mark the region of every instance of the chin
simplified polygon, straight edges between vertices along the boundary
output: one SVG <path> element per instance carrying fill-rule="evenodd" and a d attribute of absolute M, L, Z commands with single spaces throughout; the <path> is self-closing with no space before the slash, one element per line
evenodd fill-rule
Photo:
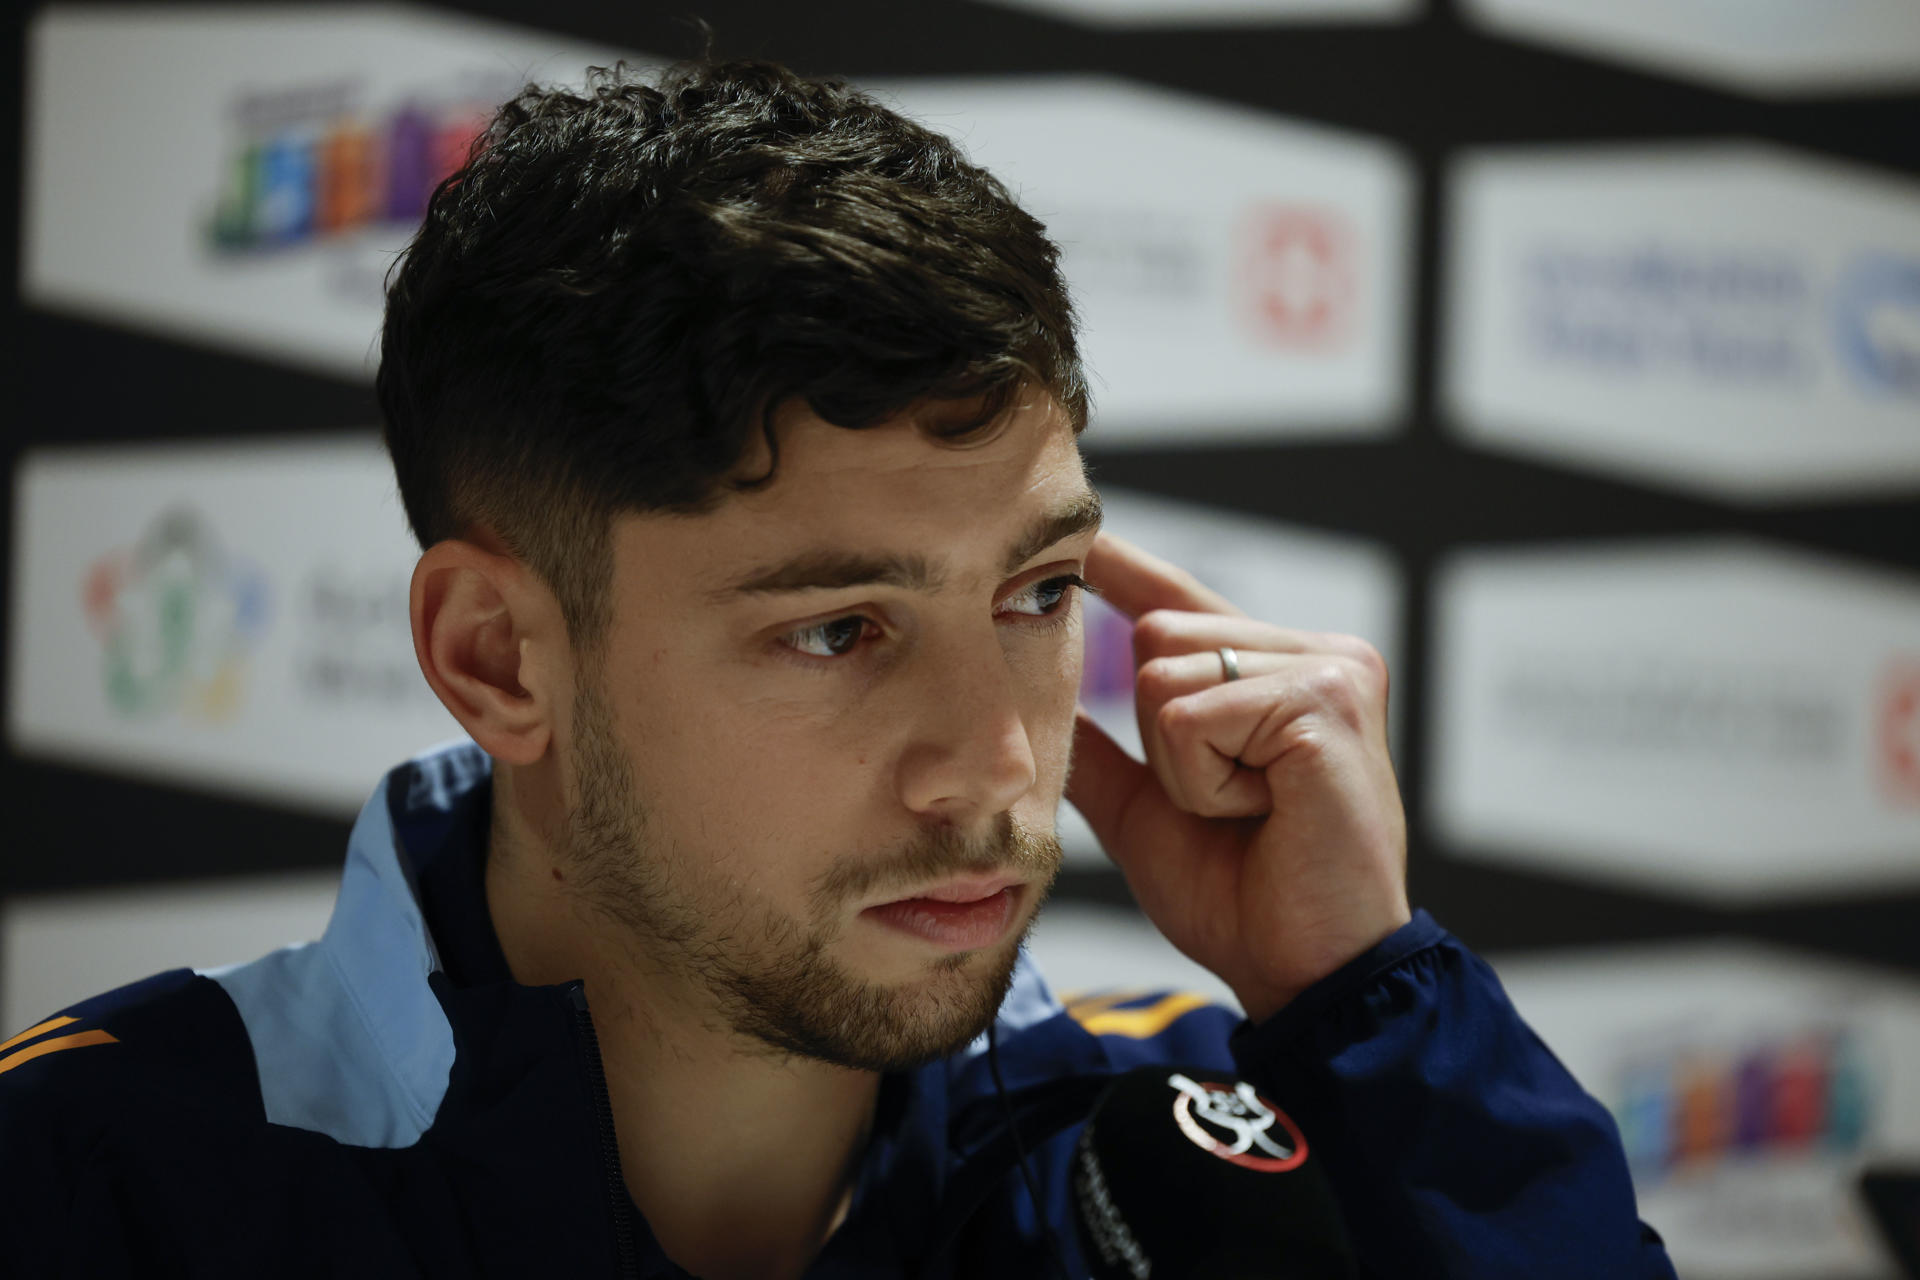
<path fill-rule="evenodd" d="M 993 1021 L 1011 985 L 1023 934 L 1017 933 L 994 947 L 939 957 L 924 967 L 916 978 L 886 983 L 858 978 L 836 965 L 835 980 L 806 992 L 806 1000 L 779 1008 L 760 1007 L 753 1023 L 744 1028 L 778 1051 L 853 1069 L 886 1073 L 913 1070 L 958 1052 L 978 1038 Z"/>

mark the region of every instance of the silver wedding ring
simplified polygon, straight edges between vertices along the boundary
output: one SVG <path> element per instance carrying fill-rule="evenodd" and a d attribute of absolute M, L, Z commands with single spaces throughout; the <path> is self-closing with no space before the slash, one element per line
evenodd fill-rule
<path fill-rule="evenodd" d="M 1238 657 L 1234 649 L 1227 647 L 1220 647 L 1217 651 L 1221 661 L 1225 682 L 1230 682 L 1240 678 Z"/>

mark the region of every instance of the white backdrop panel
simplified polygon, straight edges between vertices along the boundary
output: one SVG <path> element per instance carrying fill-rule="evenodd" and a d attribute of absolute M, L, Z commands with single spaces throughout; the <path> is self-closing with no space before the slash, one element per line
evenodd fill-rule
<path fill-rule="evenodd" d="M 1920 580 L 1780 546 L 1718 540 L 1466 551 L 1451 556 L 1437 575 L 1430 817 L 1438 834 L 1465 855 L 1621 881 L 1732 904 L 1910 886 L 1920 877 Z"/>
<path fill-rule="evenodd" d="M 427 189 L 453 168 L 487 114 L 530 78 L 580 84 L 587 65 L 610 65 L 621 53 L 514 27 L 399 6 L 55 7 L 42 11 L 30 26 L 22 290 L 28 302 L 251 352 L 337 375 L 367 376 L 376 352 L 386 270 L 418 224 Z"/>
<path fill-rule="evenodd" d="M 1920 182 L 1758 144 L 1685 144 L 1492 151 L 1468 155 L 1452 178 L 1442 400 L 1451 423 L 1471 443 L 1746 501 L 1878 494 L 1911 489 L 1920 474 Z"/>
<path fill-rule="evenodd" d="M 955 138 L 974 160 L 1003 180 L 1061 244 L 1065 271 L 1083 322 L 1083 352 L 1092 376 L 1098 444 L 1174 444 L 1211 439 L 1271 439 L 1306 435 L 1373 436 L 1398 429 L 1406 398 L 1410 178 L 1406 158 L 1380 140 L 1106 77 L 1061 76 L 870 84 L 910 115 Z"/>
<path fill-rule="evenodd" d="M 1250 25 L 1264 23 L 1373 22 L 1404 20 L 1420 11 L 1423 0 L 980 0 L 984 3 L 1028 10 L 1103 27 L 1122 28 L 1173 26 Z"/>
<path fill-rule="evenodd" d="M 1911 1162 L 1920 1155 L 1920 1029 L 1920 985 L 1910 978 L 1755 945 L 1705 942 L 1578 952 L 1552 957 L 1502 959 L 1496 966 L 1518 1009 L 1588 1090 L 1609 1106 L 1620 1125 L 1643 1217 L 1663 1234 L 1680 1275 L 1696 1280 L 1893 1280 L 1899 1270 L 1884 1254 L 1853 1190 L 1861 1166 L 1879 1161 Z"/>
<path fill-rule="evenodd" d="M 7 733 L 22 753 L 351 816 L 391 765 L 461 731 L 428 688 L 413 656 L 408 618 L 408 586 L 417 551 L 406 527 L 387 458 L 375 436 L 358 435 L 310 441 L 42 450 L 26 454 L 17 473 Z"/>
<path fill-rule="evenodd" d="M 289 943 L 318 939 L 325 926 L 337 889 L 338 873 L 327 871 L 13 898 L 0 905 L 0 1039 L 79 1000 L 163 971 L 184 967 L 203 969 L 248 960 Z"/>
<path fill-rule="evenodd" d="M 1920 8 L 1910 0 L 1605 0 L 1464 0 L 1465 12 L 1499 33 L 1731 88 L 1770 95 L 1894 89 L 1920 83 Z"/>

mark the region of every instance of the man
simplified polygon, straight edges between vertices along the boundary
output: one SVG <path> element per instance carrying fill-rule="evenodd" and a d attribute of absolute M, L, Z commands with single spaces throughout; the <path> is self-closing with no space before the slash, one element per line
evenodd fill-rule
<path fill-rule="evenodd" d="M 1639 1224 L 1612 1125 L 1519 1022 L 1488 971 L 1406 900 L 1404 820 L 1386 747 L 1386 671 L 1365 643 L 1250 620 L 1176 568 L 1105 534 L 1076 446 L 1088 404 L 1055 248 L 1002 187 L 940 137 L 849 90 L 757 63 L 676 68 L 655 87 L 603 73 L 581 94 L 530 89 L 502 109 L 469 165 L 443 187 L 390 287 L 379 390 L 403 502 L 424 549 L 411 586 L 414 642 L 425 678 L 472 739 L 391 772 L 356 824 L 336 914 L 323 941 L 220 972 L 163 974 L 29 1028 L 0 1078 L 9 1261 L 29 1274 L 923 1276 L 1086 1274 L 1071 1216 L 1068 1161 L 1099 1084 L 1157 1060 L 1241 1072 L 1284 1107 L 1321 1160 L 1365 1276 L 1671 1276 L 1657 1238 Z M 1179 1000 L 1061 1009 L 1018 949 L 1061 858 L 1052 823 L 1063 794 L 1085 814 L 1155 925 L 1236 992 L 1248 1021 Z M 1094 588 L 1134 618 L 1144 766 L 1077 713 L 1082 592 Z"/>

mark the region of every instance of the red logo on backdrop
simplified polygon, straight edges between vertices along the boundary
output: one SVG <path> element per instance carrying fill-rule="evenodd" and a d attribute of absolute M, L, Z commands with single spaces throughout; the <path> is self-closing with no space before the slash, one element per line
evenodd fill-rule
<path fill-rule="evenodd" d="M 1243 1081 L 1230 1085 L 1197 1081 L 1176 1071 L 1166 1081 L 1176 1092 L 1172 1113 L 1183 1134 L 1198 1147 L 1233 1164 L 1259 1172 L 1284 1172 L 1300 1166 L 1307 1157 L 1307 1141 L 1289 1117 Z M 1286 1140 L 1275 1141 L 1277 1127 Z"/>
<path fill-rule="evenodd" d="M 1307 206 L 1270 206 L 1257 209 L 1246 219 L 1241 278 L 1257 333 L 1267 341 L 1290 346 L 1325 346 L 1344 340 L 1350 332 L 1356 298 L 1353 240 L 1346 218 L 1335 210 Z"/>
<path fill-rule="evenodd" d="M 1920 805 L 1920 661 L 1909 659 L 1891 663 L 1884 677 L 1878 724 L 1878 753 L 1884 790 L 1895 801 Z"/>

